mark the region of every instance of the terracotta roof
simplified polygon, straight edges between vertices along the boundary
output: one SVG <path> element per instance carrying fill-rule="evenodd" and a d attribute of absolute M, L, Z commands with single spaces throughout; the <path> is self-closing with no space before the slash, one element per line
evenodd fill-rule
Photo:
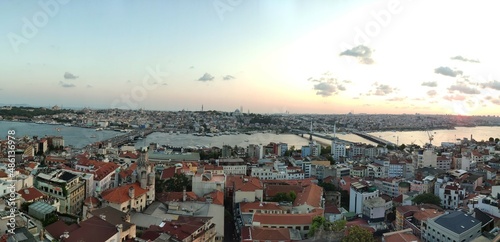
<path fill-rule="evenodd" d="M 279 193 L 290 193 L 288 192 L 293 191 L 297 194 L 303 191 L 303 189 L 301 186 L 295 185 L 267 185 L 265 188 L 265 193 L 266 197 L 273 197 L 277 195 Z"/>
<path fill-rule="evenodd" d="M 163 169 L 163 170 L 161 174 L 161 180 L 164 180 L 172 178 L 176 173 L 179 174 L 180 174 L 180 170 L 175 167 L 170 167 Z"/>
<path fill-rule="evenodd" d="M 414 218 L 420 221 L 424 221 L 430 218 L 434 218 L 444 213 L 438 211 L 435 209 L 422 209 L 420 210 L 415 212 L 413 215 Z"/>
<path fill-rule="evenodd" d="M 340 210 L 333 204 L 326 204 L 325 207 L 325 213 L 337 214 L 341 214 Z"/>
<path fill-rule="evenodd" d="M 75 230 L 79 228 L 80 227 L 76 224 L 67 225 L 63 220 L 59 220 L 45 227 L 45 229 L 52 237 L 56 238 L 60 238 L 60 237 L 65 231 L 70 233 Z"/>
<path fill-rule="evenodd" d="M 164 203 L 169 202 L 178 201 L 182 201 L 183 199 L 183 192 L 163 192 L 159 193 L 156 193 L 156 200 L 157 200 Z M 200 199 L 199 198 L 194 192 L 190 191 L 188 192 L 186 192 L 186 201 L 197 201 Z"/>
<path fill-rule="evenodd" d="M 251 191 L 260 190 L 264 189 L 259 178 L 247 176 L 238 176 L 234 175 L 232 176 L 228 176 L 226 182 L 226 186 L 229 187 L 233 187 L 234 191 L 239 191 L 237 190 L 246 191 Z"/>
<path fill-rule="evenodd" d="M 240 204 L 240 208 L 241 212 L 248 213 L 250 213 L 250 210 L 253 210 L 254 213 L 256 209 L 263 210 L 282 210 L 284 209 L 277 204 L 279 203 L 271 202 L 260 202 L 256 201 L 258 202 L 241 202 Z"/>
<path fill-rule="evenodd" d="M 122 224 L 123 228 L 122 226 L 123 231 L 127 231 L 131 228 L 133 224 L 129 222 L 125 221 L 126 215 L 126 213 L 118 210 L 110 206 L 109 206 L 101 208 L 97 209 L 96 209 L 90 212 L 93 216 L 98 216 L 99 218 L 102 214 L 103 215 L 105 216 L 105 220 L 111 224 L 114 225 Z"/>
<path fill-rule="evenodd" d="M 140 155 L 135 152 L 130 151 L 126 151 L 121 153 L 120 152 L 119 157 L 123 158 L 136 159 L 138 159 Z"/>
<path fill-rule="evenodd" d="M 244 241 L 252 241 L 256 240 L 261 241 L 290 241 L 290 232 L 288 228 L 273 228 L 251 227 L 245 227 L 245 232 L 244 234 L 242 230 L 242 236 L 241 240 Z"/>
<path fill-rule="evenodd" d="M 18 191 L 18 193 L 22 196 L 24 200 L 28 202 L 38 198 L 41 198 L 45 195 L 34 187 L 29 187 L 31 188 L 25 188 Z"/>
<path fill-rule="evenodd" d="M 307 186 L 302 192 L 297 194 L 297 197 L 294 202 L 294 206 L 298 206 L 306 204 L 315 207 L 321 207 L 321 200 L 323 192 L 323 188 L 315 184 L 310 184 L 312 185 Z"/>
<path fill-rule="evenodd" d="M 405 205 L 407 206 L 400 206 L 396 207 L 397 212 L 398 212 L 403 215 L 404 214 L 406 214 L 408 212 L 412 212 L 412 211 L 414 212 L 419 210 L 419 207 L 410 205 Z"/>
<path fill-rule="evenodd" d="M 253 222 L 260 222 L 261 225 L 275 225 L 273 224 L 279 225 L 283 224 L 284 225 L 310 225 L 314 217 L 319 216 L 323 216 L 323 209 L 313 209 L 311 213 L 303 214 L 269 214 L 255 213 L 253 217 Z"/>
<path fill-rule="evenodd" d="M 141 239 L 148 240 L 152 241 L 156 239 L 163 233 L 169 234 L 170 235 L 178 240 L 182 241 L 190 236 L 199 229 L 204 227 L 206 223 L 210 221 L 211 217 L 199 217 L 183 216 L 179 216 L 177 220 L 171 221 L 166 221 L 163 227 L 160 227 L 156 225 L 151 225 L 148 229 L 143 232 Z"/>
<path fill-rule="evenodd" d="M 92 204 L 93 206 L 94 207 L 98 207 L 96 206 L 100 203 L 99 199 L 98 199 L 95 197 L 88 197 L 84 200 L 84 204 L 87 205 L 88 205 Z"/>
<path fill-rule="evenodd" d="M 4 170 L 0 170 L 0 178 L 7 178 L 8 176 L 8 175 Z"/>
<path fill-rule="evenodd" d="M 133 187 L 135 191 L 134 192 L 135 198 L 138 198 L 146 193 L 148 191 L 145 189 L 141 188 L 141 186 L 136 182 L 137 183 L 128 184 L 107 190 L 102 192 L 102 198 L 108 202 L 120 204 L 130 200 L 131 199 L 129 195 L 129 187 Z"/>
<path fill-rule="evenodd" d="M 219 205 L 224 206 L 224 193 L 222 191 L 216 190 L 212 192 L 205 195 L 204 197 L 207 198 L 207 196 L 210 196 L 212 200 L 212 204 L 215 204 Z"/>
<path fill-rule="evenodd" d="M 68 238 L 63 238 L 59 241 L 64 242 L 68 242 L 91 241 L 106 241 L 110 239 L 118 233 L 118 232 L 115 226 L 107 221 L 104 220 L 97 216 L 94 216 L 90 218 L 81 222 L 78 226 L 79 228 L 70 232 Z"/>
<path fill-rule="evenodd" d="M 99 164 L 97 170 L 95 171 L 95 175 L 94 180 L 99 181 L 106 177 L 110 174 L 114 172 L 119 166 L 116 164 L 112 162 L 101 162 L 104 164 Z"/>
<path fill-rule="evenodd" d="M 120 172 L 119 176 L 123 179 L 125 179 L 130 176 L 137 167 L 137 164 L 135 163 L 131 164 L 127 169 L 120 171 Z"/>
<path fill-rule="evenodd" d="M 383 236 L 384 241 L 387 242 L 420 242 L 421 240 L 413 234 L 410 232 L 411 233 L 405 232 L 402 232 L 398 233 L 394 233 L 389 235 Z"/>

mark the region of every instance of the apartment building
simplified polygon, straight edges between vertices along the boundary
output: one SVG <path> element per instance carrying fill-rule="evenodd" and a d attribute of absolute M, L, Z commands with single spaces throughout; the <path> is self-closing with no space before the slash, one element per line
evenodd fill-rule
<path fill-rule="evenodd" d="M 56 198 L 60 201 L 60 206 L 59 211 L 62 213 L 67 213 L 77 215 L 81 213 L 83 206 L 83 202 L 85 198 L 85 182 L 78 175 L 68 172 L 59 170 L 48 173 L 50 174 L 42 173 L 38 174 L 35 180 L 35 187 L 43 193 L 49 196 Z"/>
<path fill-rule="evenodd" d="M 425 225 L 423 226 L 422 237 L 424 241 L 441 242 L 445 242 L 452 241 L 461 242 L 470 241 L 480 236 L 481 234 L 481 222 L 477 219 L 461 211 L 455 211 L 448 213 L 448 212 L 444 214 L 434 218 L 428 219 Z"/>

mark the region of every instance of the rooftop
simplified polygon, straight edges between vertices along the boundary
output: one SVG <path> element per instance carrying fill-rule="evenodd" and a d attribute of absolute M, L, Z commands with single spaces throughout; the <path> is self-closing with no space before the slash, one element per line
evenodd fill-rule
<path fill-rule="evenodd" d="M 460 211 L 455 211 L 448 214 L 445 214 L 441 216 L 434 219 L 434 222 L 454 232 L 454 233 L 461 234 L 479 224 L 480 228 L 481 222 L 477 219 Z"/>

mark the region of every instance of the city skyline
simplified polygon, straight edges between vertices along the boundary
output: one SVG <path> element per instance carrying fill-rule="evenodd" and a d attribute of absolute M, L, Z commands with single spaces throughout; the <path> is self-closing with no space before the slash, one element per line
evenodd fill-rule
<path fill-rule="evenodd" d="M 3 39 L 0 43 L 1 60 L 3 64 L 0 92 L 0 103 L 48 106 L 166 110 L 204 110 L 233 111 L 241 107 L 253 113 L 389 113 L 393 114 L 410 113 L 474 115 L 496 115 L 500 104 L 500 89 L 499 74 L 494 67 L 496 58 L 494 48 L 500 38 L 494 34 L 497 2 L 445 1 L 309 1 L 152 1 L 146 3 L 48 0 L 36 2 L 3 1 L 0 5 L 3 18 L 0 29 Z"/>

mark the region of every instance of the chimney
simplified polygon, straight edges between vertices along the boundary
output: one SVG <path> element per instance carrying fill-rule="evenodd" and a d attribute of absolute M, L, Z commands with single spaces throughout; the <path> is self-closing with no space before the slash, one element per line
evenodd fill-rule
<path fill-rule="evenodd" d="M 183 190 L 183 199 L 182 197 L 183 202 L 186 202 L 187 197 L 186 188 L 184 185 Z"/>
<path fill-rule="evenodd" d="M 103 214 L 101 214 L 100 217 L 102 220 L 106 220 L 106 216 Z"/>

